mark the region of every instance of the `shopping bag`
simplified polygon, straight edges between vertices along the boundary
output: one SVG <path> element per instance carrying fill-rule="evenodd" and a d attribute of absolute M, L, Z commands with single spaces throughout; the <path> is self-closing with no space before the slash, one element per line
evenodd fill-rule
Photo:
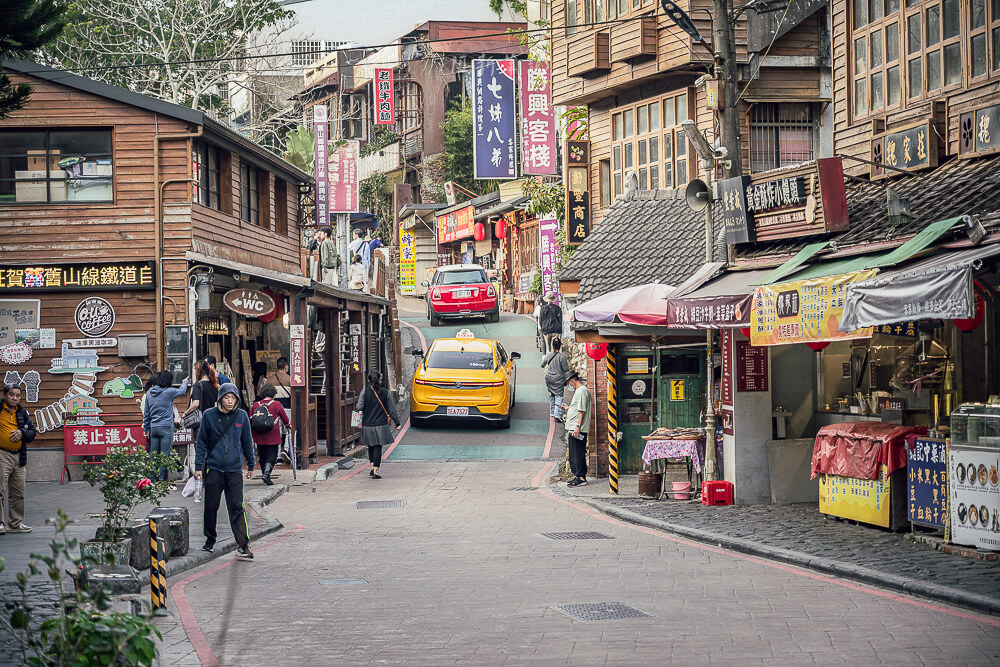
<path fill-rule="evenodd" d="M 195 493 L 197 486 L 197 479 L 192 475 L 187 481 L 187 482 L 182 490 L 182 497 L 192 497 Z"/>
<path fill-rule="evenodd" d="M 362 425 L 362 412 L 357 410 L 352 412 L 351 421 L 351 426 L 359 429 Z"/>

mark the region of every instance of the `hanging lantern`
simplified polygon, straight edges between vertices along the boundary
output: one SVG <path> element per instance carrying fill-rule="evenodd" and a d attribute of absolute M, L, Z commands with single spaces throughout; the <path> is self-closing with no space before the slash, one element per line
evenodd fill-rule
<path fill-rule="evenodd" d="M 974 330 L 980 326 L 984 319 L 984 303 L 982 298 L 978 293 L 974 293 L 974 313 L 972 318 L 960 318 L 952 320 L 955 327 L 964 332 L 969 332 Z"/>
<path fill-rule="evenodd" d="M 739 329 L 741 330 L 740 331 L 745 337 L 750 338 L 751 334 L 751 330 L 750 327 L 743 327 Z"/>
<path fill-rule="evenodd" d="M 482 223 L 476 223 L 474 227 L 474 237 L 476 241 L 483 241 L 485 238 L 485 225 Z"/>
<path fill-rule="evenodd" d="M 270 290 L 264 289 L 263 292 L 272 298 L 276 306 L 269 313 L 256 317 L 259 321 L 266 324 L 271 322 L 277 318 L 283 317 L 284 313 L 284 297 Z"/>
<path fill-rule="evenodd" d="M 826 348 L 830 343 L 829 341 L 821 341 L 817 342 L 807 342 L 806 345 L 814 351 L 820 351 Z"/>
<path fill-rule="evenodd" d="M 596 361 L 599 361 L 605 358 L 607 354 L 607 343 L 586 343 L 586 350 L 588 357 Z"/>
<path fill-rule="evenodd" d="M 499 239 L 505 239 L 507 232 L 507 224 L 506 219 L 501 218 L 497 220 L 495 226 L 495 236 Z"/>

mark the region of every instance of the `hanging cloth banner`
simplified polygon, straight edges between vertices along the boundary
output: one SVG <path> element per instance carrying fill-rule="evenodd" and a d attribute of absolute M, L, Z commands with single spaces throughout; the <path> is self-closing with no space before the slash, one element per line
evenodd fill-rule
<path fill-rule="evenodd" d="M 759 287 L 754 291 L 751 327 L 751 345 L 758 346 L 808 342 L 831 341 L 870 337 L 872 333 L 870 327 L 844 332 L 839 330 L 840 321 L 844 308 L 848 285 L 873 278 L 877 272 L 876 268 L 849 273 L 809 279 Z"/>
<path fill-rule="evenodd" d="M 375 123 L 381 125 L 395 125 L 396 119 L 393 72 L 392 68 L 377 68 L 375 72 L 376 100 L 376 114 Z"/>
<path fill-rule="evenodd" d="M 750 324 L 752 294 L 736 294 L 690 298 L 670 298 L 666 299 L 667 326 L 671 328 L 684 329 L 714 329 L 746 327 Z"/>
<path fill-rule="evenodd" d="M 951 319 L 972 317 L 974 310 L 972 268 L 965 266 L 947 268 L 943 270 L 915 272 L 860 282 L 849 286 L 843 314 L 839 327 L 841 331 L 862 326 L 875 326 L 922 319 Z"/>
<path fill-rule="evenodd" d="M 555 119 L 551 103 L 550 71 L 548 62 L 519 61 L 522 173 L 532 175 L 555 175 L 559 174 L 556 149 L 556 134 Z"/>
<path fill-rule="evenodd" d="M 474 167 L 475 179 L 511 179 L 517 176 L 514 60 L 493 60 L 477 59 L 473 61 L 474 83 L 473 131 Z"/>
<path fill-rule="evenodd" d="M 315 196 L 315 223 L 317 227 L 323 227 L 329 225 L 329 203 L 328 144 L 328 108 L 321 104 L 313 107 L 314 115 L 314 150 Z"/>

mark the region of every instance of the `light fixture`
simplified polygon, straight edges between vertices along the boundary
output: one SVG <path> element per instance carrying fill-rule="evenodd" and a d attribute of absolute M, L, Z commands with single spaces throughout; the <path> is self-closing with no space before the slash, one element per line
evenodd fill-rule
<path fill-rule="evenodd" d="M 212 287 L 214 280 L 214 272 L 208 272 L 206 273 L 198 273 L 195 277 L 196 305 L 197 310 L 202 311 L 207 311 L 211 309 L 211 297 Z"/>

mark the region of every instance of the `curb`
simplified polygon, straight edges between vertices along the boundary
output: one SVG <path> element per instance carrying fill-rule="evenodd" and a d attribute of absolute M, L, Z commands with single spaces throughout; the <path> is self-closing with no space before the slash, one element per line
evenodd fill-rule
<path fill-rule="evenodd" d="M 264 519 L 264 525 L 250 528 L 250 539 L 254 540 L 277 531 L 284 527 L 282 523 L 264 511 L 265 507 L 273 502 L 290 488 L 286 485 L 276 484 L 265 491 L 254 494 L 254 498 L 246 500 L 246 504 Z M 219 540 L 214 551 L 210 553 L 202 551 L 198 548 L 189 551 L 187 555 L 168 560 L 165 567 L 167 578 L 172 577 L 178 574 L 205 564 L 228 552 L 235 551 L 237 545 L 232 537 Z M 148 569 L 137 573 L 140 582 L 143 587 L 148 587 L 150 579 L 150 573 Z"/>
<path fill-rule="evenodd" d="M 561 497 L 579 501 L 605 514 L 630 523 L 681 536 L 699 542 L 709 544 L 732 551 L 796 566 L 864 584 L 926 598 L 973 610 L 1000 615 L 1000 600 L 866 568 L 835 560 L 777 547 L 773 547 L 742 539 L 653 519 L 599 500 L 573 495 L 557 485 L 549 484 L 548 488 Z"/>

